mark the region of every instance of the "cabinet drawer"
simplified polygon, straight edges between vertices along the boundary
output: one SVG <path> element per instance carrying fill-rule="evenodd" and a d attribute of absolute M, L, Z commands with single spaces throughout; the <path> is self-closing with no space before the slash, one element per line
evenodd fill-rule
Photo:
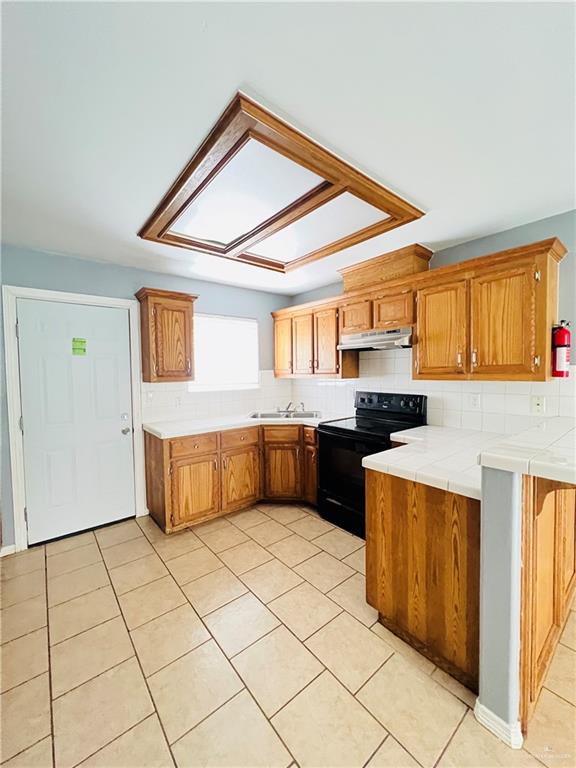
<path fill-rule="evenodd" d="M 283 426 L 262 426 L 264 442 L 280 442 L 284 443 L 289 442 L 299 442 L 300 438 L 300 425 Z"/>
<path fill-rule="evenodd" d="M 218 433 L 214 432 L 193 436 L 187 436 L 170 440 L 170 458 L 178 458 L 188 456 L 198 455 L 209 452 L 218 450 Z"/>
<path fill-rule="evenodd" d="M 230 448 L 243 447 L 241 446 L 258 444 L 259 440 L 259 430 L 258 426 L 241 429 L 231 430 L 225 431 L 221 433 L 221 449 L 224 450 Z"/>
<path fill-rule="evenodd" d="M 316 428 L 307 426 L 304 426 L 303 429 L 304 443 L 311 445 L 316 445 Z"/>

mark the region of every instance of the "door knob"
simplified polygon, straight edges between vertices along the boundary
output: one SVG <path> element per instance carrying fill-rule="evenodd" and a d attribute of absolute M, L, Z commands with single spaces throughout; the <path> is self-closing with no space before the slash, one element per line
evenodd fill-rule
<path fill-rule="evenodd" d="M 131 432 L 131 428 L 130 427 L 126 427 L 121 430 L 121 431 L 124 435 L 128 434 Z"/>

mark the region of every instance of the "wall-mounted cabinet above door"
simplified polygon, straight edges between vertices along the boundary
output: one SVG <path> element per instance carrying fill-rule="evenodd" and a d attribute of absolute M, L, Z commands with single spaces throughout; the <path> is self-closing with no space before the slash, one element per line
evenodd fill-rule
<path fill-rule="evenodd" d="M 193 361 L 193 304 L 197 296 L 148 288 L 141 288 L 135 296 L 140 302 L 141 324 L 142 363 L 143 381 L 148 382 L 165 382 L 194 380 Z"/>

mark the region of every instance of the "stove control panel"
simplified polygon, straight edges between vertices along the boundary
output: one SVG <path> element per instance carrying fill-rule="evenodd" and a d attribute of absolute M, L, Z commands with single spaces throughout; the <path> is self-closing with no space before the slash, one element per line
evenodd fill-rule
<path fill-rule="evenodd" d="M 355 407 L 358 409 L 384 412 L 385 411 L 401 414 L 408 414 L 421 416 L 426 414 L 426 402 L 427 398 L 425 395 L 371 392 L 357 391 L 355 398 Z"/>

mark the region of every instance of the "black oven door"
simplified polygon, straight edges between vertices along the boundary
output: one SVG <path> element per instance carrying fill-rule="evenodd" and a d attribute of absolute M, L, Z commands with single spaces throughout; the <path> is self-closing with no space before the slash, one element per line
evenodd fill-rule
<path fill-rule="evenodd" d="M 375 439 L 350 433 L 337 434 L 325 432 L 319 429 L 318 434 L 319 439 L 318 462 L 319 471 L 318 482 L 318 511 L 322 517 L 360 536 L 365 536 L 365 497 L 364 474 L 362 463 L 364 457 L 381 451 L 390 447 L 389 440 L 380 435 Z"/>

